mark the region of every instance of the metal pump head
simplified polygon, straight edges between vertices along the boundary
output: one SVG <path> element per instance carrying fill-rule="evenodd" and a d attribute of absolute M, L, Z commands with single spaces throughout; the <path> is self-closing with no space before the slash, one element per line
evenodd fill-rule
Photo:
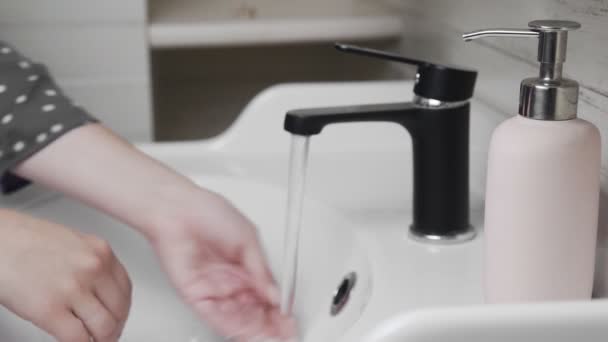
<path fill-rule="evenodd" d="M 578 92 L 579 87 L 576 81 L 568 79 L 562 77 L 562 68 L 566 58 L 568 31 L 577 29 L 581 27 L 579 23 L 571 21 L 555 20 L 536 20 L 529 23 L 529 29 L 487 29 L 470 32 L 463 35 L 465 42 L 484 37 L 538 37 L 538 60 L 540 64 L 539 77 L 524 79 L 521 84 L 520 95 L 519 114 L 532 119 L 557 121 L 575 119 L 577 114 Z"/>

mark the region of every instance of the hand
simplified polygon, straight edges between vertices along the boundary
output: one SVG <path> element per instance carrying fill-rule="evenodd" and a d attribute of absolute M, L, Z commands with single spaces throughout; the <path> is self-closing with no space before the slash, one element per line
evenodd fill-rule
<path fill-rule="evenodd" d="M 201 317 L 223 336 L 240 341 L 250 341 L 257 338 L 274 338 L 285 339 L 294 338 L 294 321 L 280 314 L 278 306 L 278 291 L 263 256 L 253 225 L 221 196 L 194 188 L 194 194 L 182 197 L 179 214 L 169 219 L 166 225 L 159 225 L 153 243 L 167 272 L 182 296 L 196 311 Z"/>
<path fill-rule="evenodd" d="M 129 311 L 131 300 L 131 285 L 128 275 L 106 242 L 95 237 L 75 232 L 61 226 L 29 217 L 7 210 L 0 210 L 0 303 L 22 318 L 27 320 L 44 330 L 61 342 L 90 342 L 91 337 L 97 342 L 116 342 L 122 332 Z"/>

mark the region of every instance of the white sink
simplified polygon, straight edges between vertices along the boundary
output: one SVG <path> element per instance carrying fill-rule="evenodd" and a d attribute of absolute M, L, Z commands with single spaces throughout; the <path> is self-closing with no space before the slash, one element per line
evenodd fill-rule
<path fill-rule="evenodd" d="M 328 126 L 320 136 L 312 138 L 307 194 L 305 203 L 296 307 L 304 342 L 352 342 L 443 341 L 473 340 L 504 341 L 513 328 L 538 319 L 543 331 L 551 331 L 551 307 L 523 305 L 514 309 L 482 305 L 482 265 L 483 231 L 474 241 L 452 246 L 434 246 L 411 241 L 407 236 L 407 228 L 411 221 L 411 142 L 406 132 L 396 124 L 367 123 Z M 273 87 L 254 98 L 236 123 L 224 134 L 209 141 L 202 141 L 139 145 L 142 150 L 194 179 L 200 184 L 226 196 L 257 224 L 274 272 L 278 274 L 282 255 L 289 135 L 282 130 L 282 119 L 287 110 L 303 107 L 406 101 L 413 85 L 409 82 L 355 82 L 349 83 L 296 84 Z M 177 298 L 161 271 L 152 252 L 143 239 L 126 227 L 71 200 L 34 188 L 0 201 L 3 206 L 23 208 L 31 213 L 97 234 L 109 240 L 133 278 L 135 289 L 132 313 L 122 341 L 132 342 L 151 341 L 218 341 Z M 473 224 L 480 230 L 487 148 L 491 130 L 503 117 L 485 105 L 473 101 L 471 121 L 471 201 Z M 604 317 L 608 307 L 604 302 L 561 304 L 559 313 L 572 312 L 583 318 L 570 325 L 563 313 L 563 331 L 578 332 L 602 329 L 594 318 Z M 0 341 L 51 341 L 47 336 L 7 313 L 0 313 Z M 334 317 L 329 314 L 332 295 L 342 278 L 350 272 L 357 272 L 357 282 L 343 311 Z"/>

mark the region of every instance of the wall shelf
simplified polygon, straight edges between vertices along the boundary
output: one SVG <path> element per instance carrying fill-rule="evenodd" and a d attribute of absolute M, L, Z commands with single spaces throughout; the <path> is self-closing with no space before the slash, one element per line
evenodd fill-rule
<path fill-rule="evenodd" d="M 148 29 L 149 42 L 152 48 L 159 49 L 187 47 L 222 47 L 248 45 L 260 45 L 294 43 L 329 42 L 339 40 L 355 41 L 360 40 L 380 40 L 400 37 L 403 29 L 403 20 L 400 13 L 391 13 L 391 9 L 376 2 L 358 0 L 338 0 L 328 4 L 321 2 L 316 6 L 310 3 L 314 0 L 305 2 L 264 0 L 246 2 L 233 0 L 215 1 L 177 0 L 172 1 L 158 0 L 149 2 L 150 10 Z"/>

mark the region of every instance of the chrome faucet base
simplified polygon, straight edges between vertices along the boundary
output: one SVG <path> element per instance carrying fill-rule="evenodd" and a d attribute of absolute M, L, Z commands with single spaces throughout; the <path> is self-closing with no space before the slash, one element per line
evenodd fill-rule
<path fill-rule="evenodd" d="M 476 229 L 471 225 L 467 230 L 451 234 L 445 235 L 426 234 L 415 230 L 410 227 L 408 235 L 412 240 L 423 243 L 428 244 L 448 245 L 453 244 L 457 244 L 473 240 L 477 235 Z"/>

